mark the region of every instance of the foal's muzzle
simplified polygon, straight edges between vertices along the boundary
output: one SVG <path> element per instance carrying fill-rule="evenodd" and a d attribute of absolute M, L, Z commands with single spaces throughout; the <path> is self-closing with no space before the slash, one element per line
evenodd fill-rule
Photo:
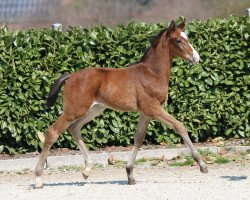
<path fill-rule="evenodd" d="M 193 49 L 193 54 L 189 56 L 191 57 L 189 58 L 192 63 L 194 64 L 198 64 L 200 59 L 200 57 L 196 50 Z"/>
<path fill-rule="evenodd" d="M 191 56 L 190 59 L 190 61 L 194 64 L 198 64 L 199 63 L 199 59 L 198 59 L 195 57 Z"/>

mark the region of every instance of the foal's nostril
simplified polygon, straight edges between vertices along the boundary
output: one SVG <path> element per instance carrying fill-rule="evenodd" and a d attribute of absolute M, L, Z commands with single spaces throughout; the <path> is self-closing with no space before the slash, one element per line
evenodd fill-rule
<path fill-rule="evenodd" d="M 196 59 L 193 55 L 192 59 L 195 64 L 196 60 Z"/>
<path fill-rule="evenodd" d="M 198 59 L 195 57 L 193 57 L 193 61 L 195 64 L 198 63 Z"/>
<path fill-rule="evenodd" d="M 195 50 L 192 56 L 192 62 L 195 64 L 199 63 L 200 57 L 199 55 Z"/>
<path fill-rule="evenodd" d="M 199 58 L 195 56 L 190 56 L 190 61 L 195 64 L 197 64 L 199 62 Z"/>

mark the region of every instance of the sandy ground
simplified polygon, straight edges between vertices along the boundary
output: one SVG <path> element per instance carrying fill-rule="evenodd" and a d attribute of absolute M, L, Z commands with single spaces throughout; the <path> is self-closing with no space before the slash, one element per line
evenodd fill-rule
<path fill-rule="evenodd" d="M 97 168 L 93 169 L 92 174 L 87 181 L 83 180 L 80 171 L 72 169 L 62 170 L 63 169 L 46 170 L 44 174 L 43 179 L 45 184 L 43 189 L 34 189 L 34 177 L 33 172 L 29 171 L 15 172 L 0 172 L 0 196 L 2 200 L 15 199 L 35 200 L 44 199 L 51 199 L 55 200 L 72 199 L 107 200 L 105 199 L 120 200 L 130 199 L 137 200 L 150 200 L 167 199 L 171 200 L 190 199 L 216 199 L 221 200 L 226 199 L 239 200 L 243 199 L 250 200 L 250 161 L 243 163 L 233 163 L 222 165 L 209 165 L 209 174 L 201 174 L 197 166 L 188 167 L 148 166 L 144 164 L 135 167 L 135 178 L 137 181 L 137 185 L 127 185 L 127 180 L 126 173 L 124 168 L 111 166 L 103 168 Z"/>

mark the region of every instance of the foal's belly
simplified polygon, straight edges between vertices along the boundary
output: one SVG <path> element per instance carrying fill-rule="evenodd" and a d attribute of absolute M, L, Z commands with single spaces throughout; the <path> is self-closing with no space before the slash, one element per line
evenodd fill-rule
<path fill-rule="evenodd" d="M 126 93 L 118 92 L 119 93 L 114 92 L 110 92 L 108 96 L 104 95 L 101 95 L 95 100 L 99 103 L 103 105 L 108 108 L 121 111 L 127 111 L 125 112 L 132 111 L 138 111 L 136 98 L 128 93 L 124 92 Z"/>
<path fill-rule="evenodd" d="M 99 94 L 96 100 L 101 103 L 105 105 L 109 108 L 122 111 L 136 111 L 138 110 L 137 106 L 137 102 L 136 93 L 133 85 L 129 85 L 125 82 L 123 83 L 115 82 L 101 87 L 99 93 Z"/>

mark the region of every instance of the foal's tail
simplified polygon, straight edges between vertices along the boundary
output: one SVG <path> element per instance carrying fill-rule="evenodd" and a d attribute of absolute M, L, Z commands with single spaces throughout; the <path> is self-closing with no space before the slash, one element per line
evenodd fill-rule
<path fill-rule="evenodd" d="M 58 96 L 58 94 L 62 85 L 70 76 L 70 74 L 63 74 L 65 75 L 61 75 L 55 82 L 51 89 L 48 97 L 47 98 L 46 105 L 49 107 L 53 106 L 55 103 Z"/>

